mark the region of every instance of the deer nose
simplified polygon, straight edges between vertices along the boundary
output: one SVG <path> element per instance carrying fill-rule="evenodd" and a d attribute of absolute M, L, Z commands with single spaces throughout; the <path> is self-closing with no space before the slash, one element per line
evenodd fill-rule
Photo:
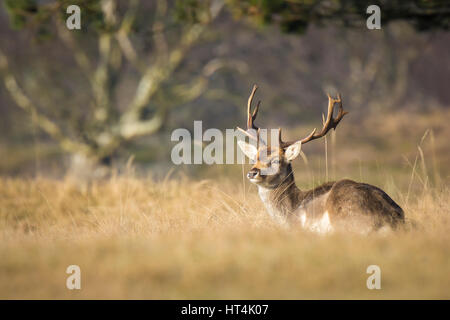
<path fill-rule="evenodd" d="M 254 169 L 250 170 L 247 174 L 247 178 L 249 179 L 252 179 L 258 176 L 259 172 L 257 171 L 259 170 Z"/>

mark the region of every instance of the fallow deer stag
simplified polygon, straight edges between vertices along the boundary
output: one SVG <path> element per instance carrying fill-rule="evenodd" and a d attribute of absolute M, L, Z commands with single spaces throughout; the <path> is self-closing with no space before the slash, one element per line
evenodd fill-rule
<path fill-rule="evenodd" d="M 257 88 L 255 84 L 248 100 L 247 119 L 247 130 L 239 129 L 257 141 L 256 145 L 242 141 L 238 141 L 238 145 L 246 156 L 254 161 L 254 165 L 247 174 L 247 178 L 258 187 L 259 194 L 269 214 L 274 218 L 291 223 L 295 221 L 300 223 L 306 229 L 320 233 L 326 233 L 335 230 L 348 230 L 365 233 L 382 229 L 395 229 L 404 222 L 404 211 L 384 191 L 374 186 L 345 179 L 333 182 L 328 182 L 311 190 L 305 191 L 301 190 L 296 186 L 292 169 L 291 163 L 301 152 L 302 145 L 326 135 L 331 129 L 335 129 L 347 112 L 343 110 L 340 94 L 336 99 L 328 95 L 328 112 L 321 131 L 317 133 L 315 128 L 307 137 L 299 140 L 286 142 L 281 140 L 281 129 L 278 129 L 278 144 L 274 143 L 270 146 L 261 138 L 259 129 L 254 123 L 259 107 L 259 101 L 252 113 L 251 104 Z M 339 110 L 336 118 L 332 115 L 337 104 Z"/>

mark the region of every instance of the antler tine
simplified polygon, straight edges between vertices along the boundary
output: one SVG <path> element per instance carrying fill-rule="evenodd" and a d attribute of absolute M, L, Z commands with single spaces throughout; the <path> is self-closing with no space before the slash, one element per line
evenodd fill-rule
<path fill-rule="evenodd" d="M 259 128 L 254 125 L 254 121 L 256 118 L 259 108 L 260 105 L 260 101 L 258 101 L 257 105 L 252 113 L 251 108 L 251 107 L 254 96 L 258 88 L 257 85 L 254 85 L 251 93 L 248 100 L 247 109 L 247 129 L 253 129 L 257 130 Z"/>
<path fill-rule="evenodd" d="M 279 147 L 281 147 L 283 143 L 281 135 L 281 128 L 278 128 L 278 135 Z"/>
<path fill-rule="evenodd" d="M 260 130 L 258 127 L 257 134 L 255 135 L 251 134 L 250 132 L 239 127 L 236 127 L 236 129 L 242 132 L 242 133 L 246 135 L 250 138 L 257 141 L 258 144 L 259 142 L 259 130 Z M 261 140 L 262 142 L 262 139 Z"/>
<path fill-rule="evenodd" d="M 331 97 L 328 93 L 328 111 L 326 119 L 323 124 L 322 130 L 316 134 L 316 128 L 306 137 L 300 140 L 288 142 L 281 142 L 281 131 L 280 134 L 280 145 L 286 147 L 299 141 L 303 144 L 322 137 L 326 135 L 330 129 L 336 129 L 336 127 L 342 119 L 348 112 L 343 109 L 341 96 L 339 93 L 336 99 Z M 335 103 L 339 105 L 339 109 L 338 114 L 336 118 L 333 117 Z"/>
<path fill-rule="evenodd" d="M 315 139 L 314 137 L 317 130 L 317 128 L 314 128 L 312 132 L 305 138 L 301 140 L 302 145 L 303 144 L 312 140 Z"/>
<path fill-rule="evenodd" d="M 287 141 L 282 141 L 281 134 L 281 129 L 279 129 L 279 145 L 281 148 L 285 148 L 299 141 L 301 141 L 303 145 L 307 139 L 309 141 L 315 133 L 317 129 L 315 127 L 312 132 L 305 138 L 301 140 Z"/>
<path fill-rule="evenodd" d="M 247 108 L 247 130 L 243 130 L 242 128 L 238 127 L 236 128 L 251 138 L 257 141 L 259 145 L 259 141 L 264 142 L 261 138 L 260 140 L 259 132 L 259 128 L 254 124 L 254 120 L 255 120 L 258 113 L 261 101 L 258 101 L 256 106 L 252 113 L 252 102 L 255 94 L 258 88 L 259 87 L 255 84 L 252 89 L 252 91 L 248 99 Z M 257 132 L 256 136 L 249 132 L 250 129 L 256 130 Z"/>
<path fill-rule="evenodd" d="M 258 149 L 261 141 L 264 143 L 264 140 L 260 138 L 260 128 L 258 128 L 257 131 L 256 142 L 257 140 L 257 147 Z"/>

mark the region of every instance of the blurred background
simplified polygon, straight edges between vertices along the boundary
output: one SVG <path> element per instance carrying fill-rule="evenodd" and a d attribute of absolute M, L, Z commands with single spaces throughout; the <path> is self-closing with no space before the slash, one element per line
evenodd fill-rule
<path fill-rule="evenodd" d="M 344 108 L 350 112 L 336 131 L 324 140 L 305 146 L 309 171 L 303 170 L 296 177 L 314 174 L 313 182 L 346 176 L 385 184 L 392 180 L 408 185 L 412 172 L 416 171 L 422 185 L 448 183 L 450 152 L 449 144 L 450 96 L 449 84 L 450 62 L 449 4 L 445 1 L 265 1 L 261 0 L 229 1 L 108 0 L 100 1 L 76 0 L 66 1 L 4 0 L 0 10 L 0 151 L 0 174 L 4 176 L 42 176 L 61 177 L 71 172 L 78 176 L 103 177 L 113 170 L 120 171 L 132 161 L 140 173 L 161 177 L 177 173 L 199 178 L 223 176 L 242 179 L 241 165 L 208 165 L 175 166 L 170 159 L 171 148 L 177 143 L 170 141 L 171 132 L 178 127 L 193 131 L 193 120 L 203 120 L 203 129 L 245 127 L 246 103 L 253 84 L 258 84 L 257 98 L 262 101 L 258 122 L 261 127 L 284 128 L 284 138 L 291 139 L 302 137 L 321 124 L 321 113 L 326 112 L 327 94 L 342 93 Z M 367 7 L 375 3 L 381 7 L 381 30 L 370 30 L 366 27 Z M 66 28 L 67 8 L 72 3 L 81 8 L 81 31 Z M 299 160 L 297 166 L 306 166 Z"/>
<path fill-rule="evenodd" d="M 204 298 L 262 299 L 337 298 L 376 299 L 403 298 L 449 299 L 450 196 L 450 89 L 450 1 L 430 0 L 176 0 L 3 0 L 0 6 L 0 275 L 0 298 L 62 299 L 67 298 Z M 321 125 L 328 101 L 326 94 L 342 94 L 343 107 L 349 112 L 334 132 L 303 147 L 306 158 L 293 161 L 297 186 L 304 190 L 327 180 L 349 178 L 379 186 L 404 209 L 412 231 L 362 237 L 345 233 L 317 237 L 299 228 L 281 228 L 268 215 L 253 185 L 244 177 L 248 165 L 173 165 L 171 133 L 179 127 L 193 132 L 194 121 L 203 120 L 203 131 L 213 127 L 222 130 L 246 126 L 246 102 L 255 83 L 259 86 L 255 100 L 262 101 L 256 124 L 262 128 L 283 128 L 284 140 L 300 139 Z M 67 266 L 75 264 L 82 268 L 82 290 L 66 290 Z M 382 267 L 382 290 L 367 290 L 367 265 Z M 367 29 L 368 5 L 378 5 L 381 10 L 381 29 Z M 77 4 L 81 10 L 80 30 L 67 29 L 68 6 Z"/>

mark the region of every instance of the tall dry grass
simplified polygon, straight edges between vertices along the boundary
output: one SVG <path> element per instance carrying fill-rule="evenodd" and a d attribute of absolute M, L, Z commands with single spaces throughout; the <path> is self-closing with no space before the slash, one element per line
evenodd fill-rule
<path fill-rule="evenodd" d="M 408 218 L 414 219 L 419 226 L 413 230 L 385 235 L 360 236 L 349 234 L 317 235 L 296 228 L 286 229 L 274 224 L 267 216 L 254 188 L 225 181 L 192 181 L 188 179 L 170 179 L 158 183 L 151 180 L 124 176 L 101 182 L 96 182 L 84 189 L 70 180 L 32 179 L 0 179 L 0 298 L 43 298 L 48 299 L 83 298 L 279 298 L 294 299 L 317 298 L 450 298 L 450 223 L 449 190 L 433 188 L 411 196 L 407 204 L 399 200 L 406 210 Z M 66 287 L 66 267 L 73 264 L 80 265 L 82 274 L 82 289 L 70 291 Z M 373 264 L 380 266 L 382 273 L 381 290 L 368 290 L 366 286 L 366 268 Z"/>
<path fill-rule="evenodd" d="M 450 131 L 447 121 L 450 111 L 440 111 L 423 114 L 397 113 L 386 116 L 370 116 L 362 123 L 347 123 L 323 142 L 304 146 L 310 162 L 295 161 L 294 170 L 298 185 L 302 188 L 312 187 L 326 180 L 346 177 L 374 184 L 384 189 L 404 208 L 408 219 L 415 221 L 416 229 L 388 234 L 363 236 L 339 233 L 323 237 L 297 228 L 282 228 L 269 219 L 254 187 L 242 176 L 246 169 L 239 166 L 210 166 L 204 173 L 210 180 L 180 178 L 180 168 L 169 178 L 160 181 L 139 177 L 130 170 L 123 175 L 83 187 L 69 178 L 58 180 L 46 178 L 0 178 L 0 298 L 283 298 L 290 299 L 313 298 L 450 298 L 450 222 L 449 157 L 448 138 Z M 83 289 L 71 291 L 66 288 L 66 267 L 74 264 L 81 267 Z M 367 266 L 377 264 L 382 271 L 381 290 L 370 290 L 366 288 Z M 301 128 L 286 133 L 290 137 L 300 136 L 310 128 Z"/>

